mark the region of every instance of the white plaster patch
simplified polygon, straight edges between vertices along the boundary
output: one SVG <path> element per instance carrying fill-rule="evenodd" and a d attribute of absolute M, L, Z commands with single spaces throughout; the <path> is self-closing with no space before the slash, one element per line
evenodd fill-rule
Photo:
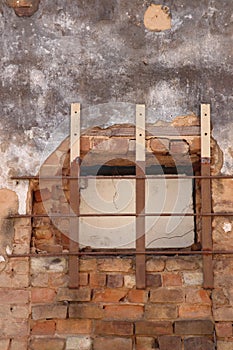
<path fill-rule="evenodd" d="M 223 229 L 225 233 L 231 232 L 232 228 L 232 227 L 231 223 L 224 223 L 223 225 Z"/>
<path fill-rule="evenodd" d="M 31 88 L 36 88 L 38 86 L 42 88 L 42 90 L 46 90 L 47 88 L 47 83 L 44 75 L 42 71 L 34 69 L 33 68 L 30 72 L 30 80 Z"/>
<path fill-rule="evenodd" d="M 15 77 L 18 72 L 18 66 L 13 64 L 10 64 L 4 69 L 1 75 L 2 79 L 2 84 L 4 87 L 5 83 L 12 83 L 12 82 L 15 78 Z"/>

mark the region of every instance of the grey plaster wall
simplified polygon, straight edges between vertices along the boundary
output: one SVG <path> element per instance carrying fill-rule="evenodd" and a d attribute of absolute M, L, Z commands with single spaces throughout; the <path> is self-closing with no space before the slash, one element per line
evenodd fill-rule
<path fill-rule="evenodd" d="M 1 115 L 0 124 L 1 148 L 1 168 L 2 186 L 14 186 L 7 180 L 10 174 L 31 174 L 37 171 L 47 143 L 52 141 L 54 146 L 69 132 L 69 110 L 71 102 L 80 102 L 87 110 L 85 125 L 124 123 L 130 120 L 129 114 L 122 112 L 122 108 L 132 110 L 131 106 L 136 103 L 145 103 L 150 110 L 147 121 L 153 122 L 159 119 L 170 121 L 176 116 L 191 113 L 199 114 L 200 102 L 212 103 L 212 114 L 213 134 L 224 153 L 224 161 L 223 172 L 230 173 L 232 166 L 232 111 L 233 107 L 232 72 L 233 0 L 174 0 L 161 2 L 171 7 L 173 29 L 158 33 L 146 30 L 143 23 L 143 16 L 150 2 L 141 0 L 41 0 L 39 11 L 29 18 L 20 18 L 1 0 L 0 5 L 0 31 L 1 35 L 0 76 L 1 80 L 0 91 Z M 101 117 L 101 107 L 91 108 L 100 104 L 105 104 L 109 106 L 114 103 L 115 112 Z M 98 118 L 95 112 L 96 108 L 100 111 Z M 161 4 L 160 0 L 152 3 Z"/>

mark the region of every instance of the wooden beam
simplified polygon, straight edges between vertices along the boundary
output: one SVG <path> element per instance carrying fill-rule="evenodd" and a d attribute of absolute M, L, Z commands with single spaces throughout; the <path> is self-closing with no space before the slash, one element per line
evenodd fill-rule
<path fill-rule="evenodd" d="M 136 108 L 136 175 L 143 177 L 140 179 L 136 179 L 136 214 L 145 214 L 145 105 L 137 105 Z M 139 289 L 144 289 L 146 286 L 146 267 L 145 254 L 136 254 L 136 287 Z M 145 216 L 136 216 L 136 252 L 145 252 Z"/>
<path fill-rule="evenodd" d="M 76 103 L 71 105 L 71 119 L 70 142 L 70 173 L 71 177 L 76 177 L 76 179 L 70 179 L 70 214 L 76 214 L 76 216 L 70 219 L 70 253 L 77 253 L 79 250 L 79 210 L 80 202 L 79 185 L 80 165 L 80 104 Z M 69 258 L 69 288 L 79 288 L 79 260 L 78 256 L 70 255 Z"/>
<path fill-rule="evenodd" d="M 211 173 L 210 162 L 210 105 L 209 104 L 202 104 L 201 107 L 201 176 L 210 176 Z M 212 221 L 211 216 L 202 216 L 202 233 L 201 237 L 202 249 L 208 251 L 212 251 L 213 247 L 212 236 Z M 202 213 L 209 213 L 212 211 L 211 180 L 210 178 L 206 178 L 201 180 L 201 207 Z M 212 255 L 203 255 L 203 287 L 211 290 L 214 286 L 213 267 Z"/>

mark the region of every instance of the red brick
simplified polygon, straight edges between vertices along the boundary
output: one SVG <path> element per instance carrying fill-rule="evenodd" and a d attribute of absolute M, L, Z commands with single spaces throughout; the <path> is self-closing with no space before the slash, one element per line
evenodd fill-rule
<path fill-rule="evenodd" d="M 136 320 L 141 318 L 143 315 L 143 306 L 137 305 L 128 305 L 124 304 L 126 305 L 106 305 L 105 308 L 104 313 L 104 317 L 110 319 L 133 320 Z"/>
<path fill-rule="evenodd" d="M 158 289 L 151 291 L 150 297 L 150 301 L 154 303 L 181 303 L 185 301 L 185 297 L 184 292 L 182 289 L 176 289 L 158 288 Z"/>
<path fill-rule="evenodd" d="M 198 303 L 211 305 L 211 302 L 210 295 L 209 291 L 205 290 L 191 289 L 187 289 L 186 292 L 186 302 L 189 303 Z"/>
<path fill-rule="evenodd" d="M 100 306 L 102 305 L 90 304 L 71 304 L 69 310 L 69 314 L 70 318 L 81 318 L 98 319 L 103 317 L 103 308 Z"/>
<path fill-rule="evenodd" d="M 194 258 L 196 257 L 192 257 L 192 259 L 185 257 L 181 257 L 183 258 L 168 258 L 166 261 L 166 269 L 169 271 L 183 271 L 185 270 L 192 271 L 196 270 L 200 268 L 199 262 L 200 261 Z"/>
<path fill-rule="evenodd" d="M 182 278 L 180 274 L 172 273 L 164 273 L 162 276 L 162 282 L 163 286 L 182 286 Z"/>
<path fill-rule="evenodd" d="M 148 319 L 175 319 L 178 315 L 177 310 L 177 306 L 173 304 L 172 305 L 168 304 L 156 304 L 152 305 L 146 305 L 145 310 L 145 317 Z"/>
<path fill-rule="evenodd" d="M 131 270 L 132 266 L 132 261 L 131 259 L 121 258 L 107 258 L 103 259 L 99 259 L 98 262 L 98 268 L 100 271 L 115 272 L 128 272 Z"/>
<path fill-rule="evenodd" d="M 54 289 L 46 288 L 32 288 L 31 291 L 31 299 L 32 303 L 49 303 L 54 301 L 56 296 L 56 292 Z"/>
<path fill-rule="evenodd" d="M 58 292 L 57 293 L 57 301 L 79 301 L 81 302 L 86 301 L 90 301 L 91 299 L 91 290 L 88 288 L 80 288 L 76 290 L 74 290 L 66 288 L 59 288 Z"/>
<path fill-rule="evenodd" d="M 28 336 L 29 332 L 28 320 L 22 319 L 20 319 L 16 320 L 12 319 L 11 320 L 2 318 L 0 320 L 0 333 L 4 335 L 6 337 L 24 337 Z"/>
<path fill-rule="evenodd" d="M 156 288 L 161 286 L 162 285 L 161 276 L 160 274 L 147 274 L 146 277 L 146 283 L 147 287 L 149 287 Z"/>
<path fill-rule="evenodd" d="M 232 306 L 224 306 L 213 310 L 214 315 L 214 319 L 217 321 L 232 321 L 233 319 L 233 310 Z"/>
<path fill-rule="evenodd" d="M 128 294 L 128 301 L 134 303 L 146 303 L 148 299 L 148 291 L 143 290 L 133 289 L 134 290 L 130 290 Z"/>
<path fill-rule="evenodd" d="M 184 350 L 213 350 L 214 346 L 213 341 L 205 337 L 191 337 L 193 338 L 184 339 Z"/>
<path fill-rule="evenodd" d="M 91 150 L 92 142 L 92 137 L 86 136 L 81 136 L 80 140 L 80 144 L 81 152 L 85 153 L 89 152 L 90 148 Z"/>
<path fill-rule="evenodd" d="M 47 320 L 47 321 L 32 322 L 31 327 L 31 334 L 34 335 L 53 335 L 55 332 L 55 321 L 51 320 Z"/>
<path fill-rule="evenodd" d="M 106 282 L 106 275 L 102 273 L 90 273 L 90 282 L 89 282 L 91 287 L 100 287 L 105 286 Z"/>
<path fill-rule="evenodd" d="M 135 322 L 135 331 L 136 335 L 146 335 L 150 336 L 165 335 L 167 334 L 168 335 L 173 333 L 173 329 L 172 322 L 166 321 L 153 321 L 155 322 L 149 321 L 137 321 L 139 322 Z"/>
<path fill-rule="evenodd" d="M 111 337 L 109 338 L 104 337 L 100 338 L 95 338 L 94 341 L 94 345 L 93 350 L 101 350 L 105 349 L 118 350 L 132 350 L 132 340 L 129 338 L 123 338 Z"/>
<path fill-rule="evenodd" d="M 47 319 L 58 318 L 65 319 L 67 314 L 67 307 L 66 305 L 58 304 L 52 304 L 50 305 L 37 305 L 32 307 L 32 319 L 36 320 L 43 319 Z"/>
<path fill-rule="evenodd" d="M 118 335 L 120 336 L 133 335 L 133 323 L 121 321 L 95 321 L 95 334 L 100 335 Z"/>
<path fill-rule="evenodd" d="M 101 152 L 108 152 L 111 154 L 126 154 L 128 151 L 129 144 L 129 140 L 125 138 L 109 138 L 105 139 L 95 138 L 93 141 L 93 146 L 92 150 L 94 151 Z"/>
<path fill-rule="evenodd" d="M 127 290 L 117 289 L 108 289 L 108 288 L 106 289 L 98 290 L 94 291 L 94 293 L 93 300 L 96 302 L 118 302 L 127 295 Z"/>
<path fill-rule="evenodd" d="M 175 320 L 174 328 L 175 334 L 186 335 L 209 335 L 213 334 L 214 328 L 213 322 L 210 320 L 177 320 L 176 322 Z"/>
<path fill-rule="evenodd" d="M 123 286 L 123 275 L 117 274 L 113 275 L 112 273 L 111 275 L 107 275 L 107 287 L 112 288 L 119 288 Z"/>
<path fill-rule="evenodd" d="M 232 326 L 232 322 L 223 322 L 219 323 L 216 323 L 215 326 L 217 336 L 221 338 L 226 337 L 232 337 L 233 333 Z"/>
<path fill-rule="evenodd" d="M 159 347 L 160 350 L 171 350 L 169 349 L 176 350 L 181 350 L 182 348 L 182 346 L 181 337 L 177 336 L 171 336 L 163 335 L 165 336 L 160 336 L 158 337 Z"/>
<path fill-rule="evenodd" d="M 27 349 L 28 343 L 28 339 L 26 338 L 19 338 L 21 337 L 17 338 L 19 339 L 15 338 L 11 340 L 11 345 L 10 350 L 23 350 Z M 1 348 L 1 350 L 5 350 L 3 349 Z"/>
<path fill-rule="evenodd" d="M 0 349 L 3 350 L 9 350 L 10 339 L 0 339 Z"/>
<path fill-rule="evenodd" d="M 25 290 L 20 290 L 18 289 L 14 290 L 4 289 L 0 289 L 0 304 L 27 304 L 29 300 L 29 292 Z"/>
<path fill-rule="evenodd" d="M 80 286 L 86 286 L 88 285 L 89 275 L 88 273 L 84 272 L 80 272 L 79 275 L 79 280 Z"/>
<path fill-rule="evenodd" d="M 205 317 L 206 318 L 211 317 L 211 307 L 208 305 L 188 304 L 184 304 L 180 306 L 179 307 L 179 317 L 182 318 L 201 318 Z"/>
<path fill-rule="evenodd" d="M 30 343 L 30 350 L 64 350 L 65 342 L 65 340 L 61 339 L 51 339 L 45 338 L 47 339 L 32 339 Z"/>
<path fill-rule="evenodd" d="M 68 284 L 68 280 L 69 278 L 67 274 L 63 273 L 49 273 L 48 280 L 48 284 L 50 288 L 62 287 L 66 287 Z"/>
<path fill-rule="evenodd" d="M 91 320 L 73 319 L 67 319 L 63 320 L 59 320 L 57 321 L 56 330 L 58 334 L 90 334 L 91 332 L 92 324 Z"/>

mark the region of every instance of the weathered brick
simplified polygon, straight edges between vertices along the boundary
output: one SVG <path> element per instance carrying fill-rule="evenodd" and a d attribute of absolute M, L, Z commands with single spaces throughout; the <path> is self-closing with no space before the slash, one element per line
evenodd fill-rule
<path fill-rule="evenodd" d="M 173 154 L 187 154 L 189 151 L 189 146 L 187 142 L 183 140 L 170 140 L 170 153 Z"/>
<path fill-rule="evenodd" d="M 195 272 L 189 273 L 184 272 L 183 274 L 184 284 L 189 285 L 202 285 L 203 281 L 203 273 Z"/>
<path fill-rule="evenodd" d="M 161 259 L 155 258 L 149 258 L 151 259 L 147 260 L 146 265 L 146 271 L 151 272 L 160 272 L 164 270 L 165 265 L 165 261 L 160 258 Z"/>
<path fill-rule="evenodd" d="M 57 320 L 56 330 L 58 334 L 90 334 L 92 325 L 91 320 L 73 319 L 67 319 L 63 320 Z"/>
<path fill-rule="evenodd" d="M 143 315 L 143 306 L 139 305 L 131 305 L 125 304 L 123 305 L 106 305 L 104 309 L 104 317 L 108 319 L 112 319 L 131 320 L 135 320 L 140 319 Z"/>
<path fill-rule="evenodd" d="M 191 288 L 193 289 L 187 289 L 186 292 L 186 302 L 189 303 L 197 303 L 206 304 L 210 305 L 211 304 L 210 293 L 209 291 L 201 289 L 195 289 Z"/>
<path fill-rule="evenodd" d="M 136 350 L 154 350 L 159 348 L 155 347 L 155 339 L 152 337 L 136 337 Z"/>
<path fill-rule="evenodd" d="M 182 318 L 205 318 L 211 317 L 211 308 L 209 305 L 191 304 L 184 304 L 179 306 L 179 317 Z"/>
<path fill-rule="evenodd" d="M 23 350 L 27 349 L 28 342 L 27 338 L 23 338 L 15 339 L 15 338 L 11 340 L 11 343 L 10 350 Z"/>
<path fill-rule="evenodd" d="M 216 323 L 215 326 L 217 336 L 221 338 L 226 337 L 232 337 L 233 333 L 232 324 L 232 322 L 218 322 L 220 323 Z"/>
<path fill-rule="evenodd" d="M 233 308 L 229 306 L 230 307 L 225 307 L 226 306 L 216 309 L 213 310 L 214 317 L 215 321 L 232 321 L 233 319 Z"/>
<path fill-rule="evenodd" d="M 95 338 L 94 340 L 94 343 L 93 350 L 101 350 L 105 349 L 118 350 L 132 350 L 132 340 L 129 338 L 122 338 L 112 337 L 110 338 L 103 337 L 99 338 Z"/>
<path fill-rule="evenodd" d="M 9 349 L 10 339 L 0 339 L 0 349 L 3 350 L 8 350 Z"/>
<path fill-rule="evenodd" d="M 184 350 L 212 350 L 214 349 L 214 345 L 213 341 L 205 337 L 193 337 L 185 339 L 184 340 Z"/>
<path fill-rule="evenodd" d="M 48 286 L 51 288 L 63 287 L 67 287 L 68 285 L 69 278 L 68 274 L 62 273 L 49 273 L 48 276 Z"/>
<path fill-rule="evenodd" d="M 178 316 L 177 307 L 176 305 L 172 304 L 159 304 L 149 305 L 149 304 L 145 306 L 145 317 L 148 319 L 173 319 L 177 317 Z"/>
<path fill-rule="evenodd" d="M 100 305 L 92 304 L 71 304 L 69 310 L 69 314 L 70 318 L 83 318 L 98 319 L 103 317 L 103 309 Z"/>
<path fill-rule="evenodd" d="M 169 349 L 176 350 L 181 350 L 182 348 L 182 346 L 181 337 L 177 336 L 173 336 L 163 335 L 158 337 L 159 347 L 160 350 L 171 350 Z"/>
<path fill-rule="evenodd" d="M 136 279 L 135 274 L 133 275 L 125 275 L 124 278 L 124 286 L 127 288 L 134 288 L 136 285 Z"/>
<path fill-rule="evenodd" d="M 67 288 L 59 288 L 58 292 L 57 293 L 57 301 L 90 301 L 91 299 L 91 290 L 88 288 L 81 288 L 76 290 L 72 290 Z"/>
<path fill-rule="evenodd" d="M 5 337 L 24 337 L 28 336 L 29 332 L 28 320 L 26 319 L 16 319 L 18 320 L 12 319 L 7 319 L 1 318 L 0 321 L 0 336 Z"/>
<path fill-rule="evenodd" d="M 127 297 L 129 302 L 136 303 L 146 303 L 148 299 L 148 291 L 136 289 L 133 289 L 128 292 L 128 296 Z"/>
<path fill-rule="evenodd" d="M 229 340 L 229 339 L 225 341 L 218 341 L 217 344 L 217 349 L 220 350 L 232 350 L 233 348 L 233 340 Z"/>
<path fill-rule="evenodd" d="M 49 283 L 49 278 L 48 274 L 44 273 L 40 273 L 36 274 L 36 273 L 31 276 L 31 285 L 34 287 L 47 287 Z"/>
<path fill-rule="evenodd" d="M 31 258 L 31 272 L 32 274 L 37 273 L 35 274 L 39 273 L 60 272 L 66 272 L 67 268 L 67 263 L 65 258 L 57 257 L 42 257 L 40 258 Z"/>
<path fill-rule="evenodd" d="M 123 286 L 123 275 L 117 274 L 111 274 L 107 275 L 107 287 L 112 288 L 119 288 Z"/>
<path fill-rule="evenodd" d="M 15 290 L 4 289 L 0 289 L 0 304 L 12 304 L 10 303 L 17 304 L 27 304 L 29 300 L 29 291 L 17 289 Z"/>
<path fill-rule="evenodd" d="M 181 258 L 168 258 L 166 261 L 166 269 L 169 271 L 182 271 L 189 270 L 193 271 L 199 269 L 199 262 L 198 260 L 194 258 L 190 259 L 190 258 L 183 257 Z"/>
<path fill-rule="evenodd" d="M 92 350 L 92 341 L 90 337 L 88 336 L 81 336 L 77 337 L 68 337 L 66 343 L 66 350 Z"/>
<path fill-rule="evenodd" d="M 112 289 L 108 288 L 106 289 L 96 290 L 94 291 L 93 300 L 96 302 L 118 302 L 127 295 L 127 290 L 117 289 Z"/>
<path fill-rule="evenodd" d="M 88 273 L 84 272 L 80 272 L 79 275 L 79 280 L 80 286 L 86 286 L 88 285 L 89 275 Z"/>
<path fill-rule="evenodd" d="M 55 332 L 55 321 L 51 320 L 47 320 L 45 321 L 36 321 L 38 322 L 32 321 L 31 324 L 31 334 L 34 335 L 53 335 Z"/>
<path fill-rule="evenodd" d="M 169 151 L 169 140 L 164 138 L 151 138 L 150 141 L 150 146 L 151 150 L 155 153 L 163 154 L 167 154 Z"/>
<path fill-rule="evenodd" d="M 80 270 L 81 272 L 85 272 L 89 271 L 91 272 L 95 271 L 97 266 L 97 262 L 95 258 L 83 258 L 81 259 L 80 260 Z"/>
<path fill-rule="evenodd" d="M 107 258 L 103 259 L 99 259 L 98 262 L 98 268 L 100 271 L 113 272 L 128 272 L 131 270 L 132 266 L 132 261 L 131 259 L 119 258 Z"/>
<path fill-rule="evenodd" d="M 30 350 L 64 350 L 65 342 L 65 340 L 61 339 L 51 339 L 47 338 L 45 339 L 32 339 L 30 343 Z"/>
<path fill-rule="evenodd" d="M 93 146 L 92 150 L 96 152 L 108 152 L 112 154 L 126 154 L 128 151 L 129 144 L 129 140 L 125 138 L 118 138 L 100 139 L 95 138 L 93 141 Z"/>
<path fill-rule="evenodd" d="M 150 297 L 150 301 L 154 303 L 180 303 L 184 302 L 185 298 L 184 291 L 181 289 L 176 289 L 158 288 L 158 289 L 151 291 Z"/>
<path fill-rule="evenodd" d="M 182 286 L 182 276 L 178 273 L 164 273 L 162 276 L 162 285 L 167 287 L 168 286 Z"/>
<path fill-rule="evenodd" d="M 117 335 L 122 336 L 133 335 L 133 323 L 129 322 L 121 321 L 95 321 L 95 331 L 94 329 L 95 334 L 100 335 Z"/>
<path fill-rule="evenodd" d="M 161 276 L 160 274 L 147 274 L 146 277 L 146 283 L 147 287 L 149 287 L 156 288 L 161 286 L 162 285 L 162 281 Z"/>
<path fill-rule="evenodd" d="M 31 299 L 32 303 L 47 303 L 54 302 L 56 294 L 56 292 L 54 289 L 46 288 L 32 288 L 31 291 Z"/>
<path fill-rule="evenodd" d="M 168 335 L 173 333 L 173 329 L 172 322 L 166 321 L 153 321 L 155 322 L 147 321 L 137 321 L 139 322 L 135 322 L 135 331 L 136 335 L 145 335 L 152 336 L 165 335 L 167 334 Z"/>
<path fill-rule="evenodd" d="M 32 307 L 32 319 L 37 320 L 42 319 L 46 319 L 59 318 L 64 319 L 66 318 L 67 310 L 67 306 L 65 305 L 57 304 L 54 304 L 50 305 L 37 305 Z"/>
<path fill-rule="evenodd" d="M 174 324 L 174 328 L 175 334 L 186 335 L 209 335 L 213 334 L 214 328 L 213 322 L 210 320 L 176 320 Z"/>
<path fill-rule="evenodd" d="M 106 275 L 102 273 L 90 273 L 90 282 L 89 282 L 91 287 L 102 287 L 106 285 Z"/>

